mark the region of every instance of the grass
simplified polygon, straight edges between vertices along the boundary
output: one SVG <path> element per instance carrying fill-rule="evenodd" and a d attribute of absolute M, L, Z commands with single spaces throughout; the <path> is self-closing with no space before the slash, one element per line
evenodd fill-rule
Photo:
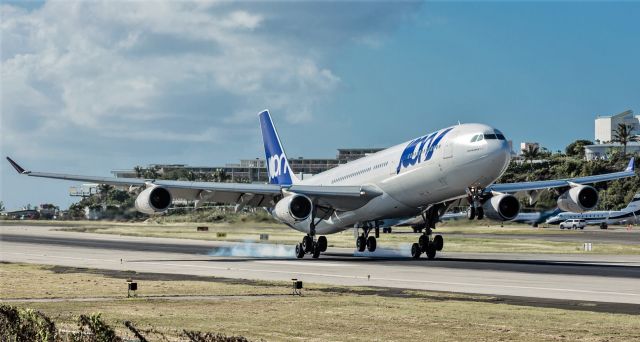
<path fill-rule="evenodd" d="M 530 237 L 538 235 L 568 235 L 580 236 L 582 231 L 568 230 L 560 230 L 556 227 L 552 228 L 535 228 L 517 224 L 502 226 L 489 222 L 482 221 L 474 226 L 450 222 L 440 225 L 436 232 L 446 235 L 445 252 L 508 253 L 547 253 L 640 255 L 640 244 L 594 243 L 592 252 L 584 252 L 581 241 L 549 241 L 542 236 L 538 239 Z M 257 242 L 295 245 L 300 241 L 302 234 L 283 225 L 271 223 L 119 223 L 100 221 L 28 221 L 29 225 L 55 226 L 62 230 L 69 231 L 144 237 L 174 238 L 216 241 L 245 242 Z M 382 234 L 378 246 L 408 249 L 417 239 L 417 235 L 409 233 L 410 228 L 394 228 L 394 232 L 408 232 L 401 234 Z M 329 246 L 350 248 L 354 246 L 353 230 L 349 230 L 328 236 Z M 209 232 L 197 232 L 196 227 L 203 225 L 209 228 Z M 260 234 L 269 234 L 269 241 L 260 241 Z M 14 221 L 9 224 L 18 224 L 25 225 L 26 221 Z M 611 229 L 601 234 L 616 234 Z M 487 234 L 503 235 L 499 237 L 483 236 Z M 474 234 L 474 237 L 467 237 L 463 234 Z M 226 235 L 222 237 L 216 233 L 223 233 Z M 524 238 L 517 238 L 520 234 Z"/>
<path fill-rule="evenodd" d="M 243 283 L 212 278 L 197 278 L 185 280 L 139 279 L 140 297 L 136 299 L 123 298 L 126 289 L 124 280 L 129 274 L 102 275 L 97 271 L 22 264 L 0 264 L 0 298 L 80 298 L 107 297 L 107 300 L 11 303 L 23 307 L 29 307 L 43 311 L 56 321 L 60 328 L 74 329 L 77 315 L 100 311 L 106 321 L 115 325 L 123 333 L 122 320 L 132 320 L 137 327 L 144 329 L 154 328 L 170 337 L 175 337 L 181 329 L 210 331 L 270 341 L 394 341 L 416 340 L 451 341 L 471 340 L 478 341 L 635 341 L 639 341 L 640 321 L 637 315 L 619 314 L 513 305 L 489 296 L 474 296 L 422 291 L 383 290 L 379 289 L 334 287 L 306 284 L 303 297 L 287 296 L 290 290 L 287 283 Z M 219 297 L 192 299 L 150 299 L 143 296 L 176 294 L 201 296 L 210 295 Z"/>

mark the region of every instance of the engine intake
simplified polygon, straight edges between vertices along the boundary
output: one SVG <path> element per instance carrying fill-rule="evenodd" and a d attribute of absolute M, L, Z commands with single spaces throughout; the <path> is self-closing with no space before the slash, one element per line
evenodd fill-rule
<path fill-rule="evenodd" d="M 492 197 L 483 204 L 483 210 L 486 217 L 494 220 L 503 221 L 507 221 L 515 219 L 518 214 L 520 210 L 520 204 L 516 197 L 512 195 L 506 194 L 500 194 Z"/>
<path fill-rule="evenodd" d="M 289 224 L 293 224 L 308 219 L 313 209 L 312 201 L 308 197 L 301 195 L 292 195 L 284 198 L 277 202 L 273 212 L 274 217 L 283 222 Z"/>
<path fill-rule="evenodd" d="M 596 207 L 599 197 L 597 190 L 591 186 L 583 185 L 573 187 L 561 195 L 557 200 L 558 208 L 564 211 L 579 213 L 591 210 Z"/>
<path fill-rule="evenodd" d="M 168 209 L 172 202 L 172 197 L 170 192 L 165 188 L 157 186 L 148 188 L 141 192 L 137 197 L 135 203 L 136 210 L 149 215 L 163 213 Z"/>

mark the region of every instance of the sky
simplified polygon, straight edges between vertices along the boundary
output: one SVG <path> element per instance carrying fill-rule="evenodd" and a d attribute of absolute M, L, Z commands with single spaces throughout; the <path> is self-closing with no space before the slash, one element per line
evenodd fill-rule
<path fill-rule="evenodd" d="M 177 163 L 193 165 L 220 165 L 263 156 L 257 112 L 269 108 L 289 157 L 334 157 L 337 148 L 390 146 L 459 122 L 481 122 L 500 128 L 516 145 L 521 141 L 536 141 L 555 152 L 578 138 L 593 139 L 595 116 L 615 114 L 630 109 L 640 113 L 640 2 L 339 2 L 253 2 L 1 1 L 0 6 L 1 89 L 0 152 L 32 170 L 110 176 L 110 171 L 155 163 Z M 10 211 L 28 204 L 54 203 L 64 208 L 78 199 L 67 196 L 69 187 L 79 183 L 20 177 L 5 160 L 1 160 L 0 199 Z"/>

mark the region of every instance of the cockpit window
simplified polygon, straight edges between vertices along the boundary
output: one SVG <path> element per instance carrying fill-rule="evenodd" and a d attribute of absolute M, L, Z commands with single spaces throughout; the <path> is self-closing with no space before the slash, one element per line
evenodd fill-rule
<path fill-rule="evenodd" d="M 495 140 L 499 138 L 495 135 L 497 134 L 484 134 L 484 138 L 488 140 Z"/>
<path fill-rule="evenodd" d="M 505 136 L 498 130 L 494 130 L 494 133 L 486 133 L 482 136 L 484 136 L 484 139 L 491 140 L 506 140 Z"/>
<path fill-rule="evenodd" d="M 475 142 L 483 140 L 484 138 L 482 134 L 478 134 L 474 136 L 473 136 L 471 140 L 471 142 Z"/>

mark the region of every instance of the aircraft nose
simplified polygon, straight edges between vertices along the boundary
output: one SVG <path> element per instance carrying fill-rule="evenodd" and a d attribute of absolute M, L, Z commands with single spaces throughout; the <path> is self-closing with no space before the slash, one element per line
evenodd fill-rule
<path fill-rule="evenodd" d="M 509 144 L 506 140 L 500 140 L 492 147 L 492 153 L 495 165 L 501 166 L 502 171 L 506 170 L 511 159 L 511 152 Z"/>

